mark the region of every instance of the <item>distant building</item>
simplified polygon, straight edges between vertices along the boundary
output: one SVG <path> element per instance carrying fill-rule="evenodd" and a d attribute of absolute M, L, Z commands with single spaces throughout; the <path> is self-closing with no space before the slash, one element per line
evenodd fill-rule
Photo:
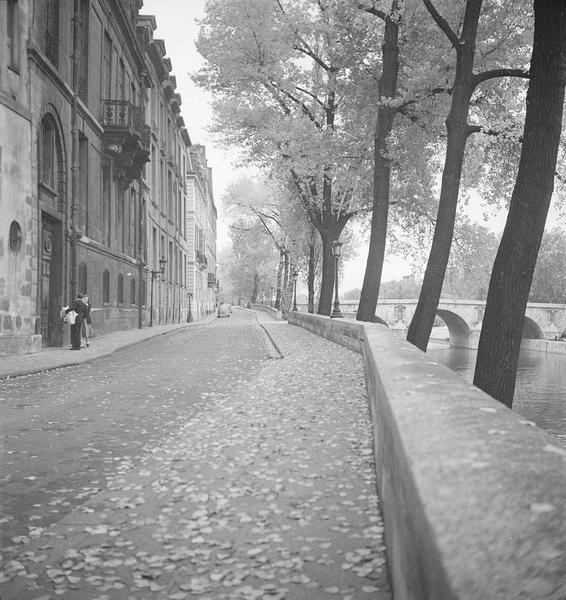
<path fill-rule="evenodd" d="M 202 279 L 215 282 L 216 213 L 209 170 L 202 147 L 193 146 L 180 113 L 181 101 L 163 41 L 154 39 L 155 17 L 139 15 L 141 0 L 77 0 L 71 3 L 54 0 L 10 0 L 0 3 L 0 23 L 7 23 L 7 41 L 0 44 L 0 355 L 40 351 L 41 346 L 61 346 L 67 342 L 68 331 L 59 318 L 60 305 L 70 302 L 78 292 L 88 292 L 91 300 L 94 332 L 99 334 L 113 330 L 184 321 L 189 319 L 189 302 L 197 302 L 191 316 L 195 320 L 215 307 L 214 285 L 202 292 Z M 198 197 L 190 183 L 193 173 L 201 173 L 205 194 Z M 196 213 L 205 246 L 194 235 Z M 195 263 L 196 250 L 205 254 L 207 264 Z M 207 206 L 206 216 L 201 216 L 201 203 Z"/>
<path fill-rule="evenodd" d="M 217 280 L 216 251 L 216 231 L 217 213 L 213 198 L 212 177 L 211 170 L 207 165 L 205 146 L 196 145 L 191 148 L 191 169 L 186 172 L 187 206 L 187 219 L 191 251 L 189 272 L 191 276 L 189 283 L 189 290 L 192 294 L 194 310 L 197 318 L 205 316 L 216 309 Z"/>

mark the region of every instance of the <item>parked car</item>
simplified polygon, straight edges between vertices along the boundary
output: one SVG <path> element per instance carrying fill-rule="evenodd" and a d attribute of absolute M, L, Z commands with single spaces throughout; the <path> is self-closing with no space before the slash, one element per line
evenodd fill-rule
<path fill-rule="evenodd" d="M 231 305 L 228 304 L 223 302 L 219 305 L 218 310 L 218 316 L 219 318 L 226 317 L 230 317 L 231 315 L 232 310 L 231 309 Z"/>

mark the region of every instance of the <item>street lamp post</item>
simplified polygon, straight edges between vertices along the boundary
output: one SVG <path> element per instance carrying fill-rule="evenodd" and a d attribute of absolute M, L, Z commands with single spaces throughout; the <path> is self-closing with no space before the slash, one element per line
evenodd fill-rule
<path fill-rule="evenodd" d="M 297 304 L 297 289 L 298 271 L 295 269 L 292 274 L 292 278 L 294 283 L 294 298 L 293 311 L 298 311 Z"/>
<path fill-rule="evenodd" d="M 336 240 L 331 243 L 332 253 L 335 259 L 335 294 L 334 305 L 333 310 L 331 314 L 331 318 L 343 318 L 343 315 L 340 310 L 339 298 L 338 283 L 338 266 L 339 260 L 341 253 L 341 248 L 343 243 Z"/>
<path fill-rule="evenodd" d="M 163 276 L 165 269 L 165 265 L 168 260 L 164 257 L 159 258 L 159 265 L 160 269 L 158 271 L 150 270 L 151 280 L 151 291 L 150 314 L 150 327 L 154 326 L 153 325 L 153 295 L 154 281 L 156 277 L 160 275 Z"/>

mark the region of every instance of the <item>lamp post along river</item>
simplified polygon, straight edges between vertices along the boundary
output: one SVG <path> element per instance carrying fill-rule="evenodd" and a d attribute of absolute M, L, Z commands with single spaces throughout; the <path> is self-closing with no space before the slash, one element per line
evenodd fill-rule
<path fill-rule="evenodd" d="M 298 311 L 297 304 L 297 289 L 298 271 L 295 269 L 292 274 L 292 278 L 294 283 L 294 296 L 293 311 Z"/>
<path fill-rule="evenodd" d="M 339 297 L 338 279 L 339 267 L 339 259 L 341 254 L 341 250 L 343 243 L 337 240 L 336 240 L 331 243 L 332 251 L 333 255 L 335 259 L 335 294 L 334 305 L 333 310 L 331 314 L 331 318 L 343 318 L 340 308 Z"/>

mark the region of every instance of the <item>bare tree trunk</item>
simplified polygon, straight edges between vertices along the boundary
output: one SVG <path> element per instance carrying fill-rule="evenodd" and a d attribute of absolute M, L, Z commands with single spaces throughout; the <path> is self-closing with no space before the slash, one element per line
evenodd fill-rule
<path fill-rule="evenodd" d="M 289 282 L 289 264 L 290 266 L 289 252 L 285 250 L 284 254 L 284 258 L 283 281 L 282 287 L 285 292 Z"/>
<path fill-rule="evenodd" d="M 283 275 L 284 268 L 285 264 L 285 251 L 281 248 L 279 252 L 279 260 L 277 278 L 277 283 L 276 296 L 274 308 L 279 309 L 281 308 L 282 289 Z"/>
<path fill-rule="evenodd" d="M 315 251 L 316 247 L 315 228 L 311 226 L 310 234 L 309 247 L 308 274 L 308 279 L 307 283 L 308 291 L 308 312 L 312 314 L 314 311 L 314 305 L 315 291 L 314 287 L 315 277 Z"/>
<path fill-rule="evenodd" d="M 566 5 L 565 0 L 534 0 L 535 23 L 530 82 L 526 102 L 526 115 L 520 163 L 506 224 L 492 271 L 479 345 L 474 384 L 507 406 L 512 406 L 525 310 L 552 195 L 557 156 L 562 128 L 566 79 Z"/>
<path fill-rule="evenodd" d="M 337 238 L 321 232 L 322 248 L 322 273 L 318 312 L 320 314 L 329 316 L 331 312 L 333 298 L 335 269 L 334 266 L 334 258 L 332 253 L 331 244 Z"/>
<path fill-rule="evenodd" d="M 375 314 L 385 254 L 386 237 L 390 195 L 390 162 L 386 155 L 387 138 L 392 128 L 397 108 L 380 105 L 378 109 L 376 129 L 374 136 L 374 178 L 373 201 L 371 229 L 368 255 L 357 315 L 357 320 L 372 321 Z M 385 21 L 384 41 L 382 47 L 383 69 L 379 84 L 379 100 L 394 97 L 396 93 L 399 67 L 399 48 L 398 44 L 399 26 L 397 18 L 393 20 L 389 14 Z M 392 4 L 392 12 L 398 10 L 398 4 L 395 0 Z"/>
<path fill-rule="evenodd" d="M 253 287 L 253 288 L 251 296 L 251 303 L 256 303 L 257 301 L 259 291 L 260 279 L 259 273 L 256 271 L 254 272 Z"/>
<path fill-rule="evenodd" d="M 426 352 L 431 331 L 434 323 L 452 243 L 464 155 L 468 133 L 467 121 L 471 95 L 474 88 L 473 70 L 476 38 L 482 0 L 468 0 L 463 24 L 461 37 L 453 40 L 457 56 L 456 71 L 452 94 L 451 108 L 446 121 L 447 133 L 447 145 L 437 219 L 430 253 L 417 306 L 407 333 L 407 340 Z M 433 4 L 427 0 L 425 4 L 429 7 Z"/>

